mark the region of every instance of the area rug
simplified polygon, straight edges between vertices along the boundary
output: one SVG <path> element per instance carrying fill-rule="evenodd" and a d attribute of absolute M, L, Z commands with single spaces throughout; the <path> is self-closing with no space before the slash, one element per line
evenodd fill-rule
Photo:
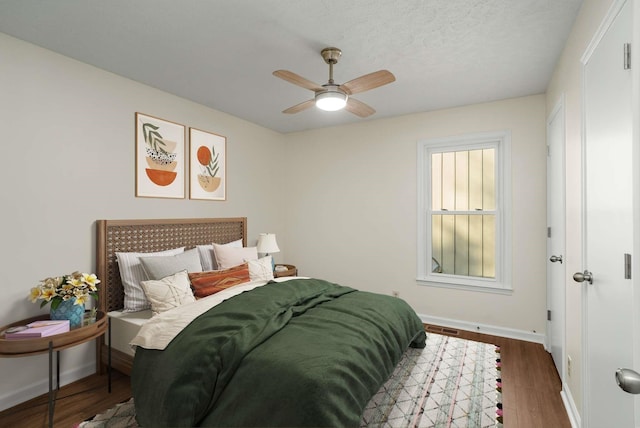
<path fill-rule="evenodd" d="M 117 404 L 112 408 L 101 414 L 95 416 L 89 420 L 82 422 L 74 426 L 74 428 L 132 428 L 139 427 L 135 420 L 135 409 L 133 399 L 132 398 L 125 402 Z"/>
<path fill-rule="evenodd" d="M 427 346 L 423 349 L 408 349 L 388 380 L 371 399 L 364 410 L 361 422 L 361 427 L 400 427 L 502 428 L 502 418 L 500 364 L 499 348 L 494 345 L 431 333 L 427 333 Z M 76 428 L 137 428 L 133 398 L 87 421 L 78 424 Z"/>
<path fill-rule="evenodd" d="M 499 348 L 494 345 L 430 333 L 427 333 L 427 346 L 423 349 L 408 349 L 391 376 L 370 401 L 364 410 L 361 423 L 361 427 L 446 427 L 487 428 L 502 427 L 502 409 L 501 398 L 502 386 L 500 374 L 501 366 Z"/>

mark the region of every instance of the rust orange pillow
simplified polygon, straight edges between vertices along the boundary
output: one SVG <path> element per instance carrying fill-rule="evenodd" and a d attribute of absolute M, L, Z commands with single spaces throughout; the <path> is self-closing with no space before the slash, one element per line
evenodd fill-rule
<path fill-rule="evenodd" d="M 239 284 L 250 282 L 250 277 L 248 263 L 221 270 L 202 272 L 193 272 L 189 273 L 189 277 L 194 294 L 197 298 L 202 298 Z"/>

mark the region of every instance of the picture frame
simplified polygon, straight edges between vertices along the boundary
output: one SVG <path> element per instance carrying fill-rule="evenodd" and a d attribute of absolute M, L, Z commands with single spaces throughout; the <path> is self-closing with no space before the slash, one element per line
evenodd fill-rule
<path fill-rule="evenodd" d="M 136 112 L 135 116 L 136 130 L 136 186 L 136 197 L 175 198 L 185 198 L 185 126 L 180 124 L 141 113 Z"/>
<path fill-rule="evenodd" d="M 201 200 L 223 201 L 226 200 L 226 137 L 213 133 L 190 127 L 189 131 L 190 153 L 190 199 Z"/>

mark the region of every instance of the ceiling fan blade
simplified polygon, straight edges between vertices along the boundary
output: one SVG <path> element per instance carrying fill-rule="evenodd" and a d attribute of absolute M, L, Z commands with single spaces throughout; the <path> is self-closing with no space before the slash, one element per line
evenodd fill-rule
<path fill-rule="evenodd" d="M 290 71 L 284 70 L 277 70 L 272 73 L 273 75 L 291 83 L 301 87 L 307 89 L 314 91 L 319 91 L 323 90 L 323 87 Z"/>
<path fill-rule="evenodd" d="M 309 108 L 315 105 L 315 100 L 311 99 L 290 107 L 283 111 L 283 113 L 290 114 L 298 113 L 299 112 Z"/>
<path fill-rule="evenodd" d="M 363 76 L 362 76 L 340 85 L 340 89 L 344 90 L 349 95 L 360 93 L 372 89 L 391 83 L 395 81 L 395 76 L 390 72 L 386 70 L 380 70 Z"/>
<path fill-rule="evenodd" d="M 349 97 L 346 105 L 344 109 L 362 118 L 367 117 L 375 113 L 375 109 L 364 103 L 353 98 Z"/>

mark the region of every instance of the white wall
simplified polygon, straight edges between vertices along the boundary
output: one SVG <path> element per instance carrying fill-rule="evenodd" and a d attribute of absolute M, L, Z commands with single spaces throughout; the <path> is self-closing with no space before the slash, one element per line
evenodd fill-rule
<path fill-rule="evenodd" d="M 474 325 L 486 325 L 544 335 L 546 318 L 545 264 L 546 238 L 546 177 L 545 96 L 537 95 L 528 97 L 380 120 L 363 122 L 358 124 L 287 135 L 287 193 L 289 197 L 285 214 L 287 235 L 288 262 L 296 264 L 301 275 L 319 276 L 362 289 L 389 294 L 395 289 L 420 315 L 464 321 Z M 464 134 L 508 129 L 512 134 L 513 295 L 465 291 L 416 285 L 417 216 L 416 197 L 417 174 L 416 145 L 418 140 Z"/>
<path fill-rule="evenodd" d="M 46 312 L 27 300 L 28 290 L 43 278 L 75 271 L 95 271 L 95 220 L 123 218 L 174 218 L 244 216 L 249 218 L 248 240 L 254 243 L 259 232 L 284 233 L 282 197 L 278 190 L 284 187 L 282 170 L 284 143 L 280 134 L 39 48 L 0 33 L 0 133 L 2 165 L 0 169 L 2 212 L 0 258 L 1 272 L 0 326 L 24 318 Z M 136 111 L 227 136 L 227 202 L 174 199 L 136 198 L 134 183 L 134 115 Z M 47 355 L 24 358 L 0 358 L 0 410 L 47 391 Z M 63 380 L 75 379 L 93 370 L 95 349 L 91 343 L 62 352 Z M 283 246 L 283 252 L 276 255 L 276 259 L 287 257 Z"/>
<path fill-rule="evenodd" d="M 547 114 L 550 114 L 555 105 L 564 93 L 566 114 L 566 213 L 567 217 L 566 228 L 566 251 L 564 260 L 566 261 L 566 338 L 567 354 L 572 360 L 572 374 L 567 378 L 568 390 L 578 411 L 581 412 L 583 382 L 581 377 L 583 360 L 582 355 L 582 328 L 581 287 L 576 285 L 572 278 L 573 273 L 583 271 L 581 256 L 582 252 L 581 192 L 582 132 L 582 71 L 581 58 L 613 1 L 609 0 L 585 0 L 577 17 L 566 45 L 547 90 Z"/>

